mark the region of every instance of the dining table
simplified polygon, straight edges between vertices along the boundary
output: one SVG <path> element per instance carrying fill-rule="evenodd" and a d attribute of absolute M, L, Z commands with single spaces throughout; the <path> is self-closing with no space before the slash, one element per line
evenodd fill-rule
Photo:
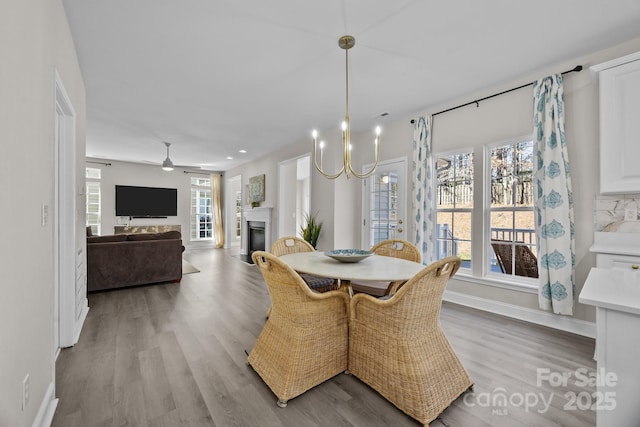
<path fill-rule="evenodd" d="M 343 262 L 333 259 L 320 250 L 313 252 L 302 252 L 283 255 L 278 257 L 297 272 L 337 279 L 347 284 L 353 281 L 386 281 L 391 282 L 408 280 L 427 266 L 403 259 L 373 254 L 357 262 Z"/>

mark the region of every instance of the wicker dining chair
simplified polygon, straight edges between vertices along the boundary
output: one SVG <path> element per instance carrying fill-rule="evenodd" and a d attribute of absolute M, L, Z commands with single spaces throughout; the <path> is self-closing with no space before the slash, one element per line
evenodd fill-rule
<path fill-rule="evenodd" d="M 461 261 L 459 257 L 448 257 L 430 264 L 403 285 L 391 298 L 384 300 L 362 293 L 354 296 L 350 303 L 349 342 L 349 372 L 373 388 L 402 411 L 427 426 L 454 401 L 472 386 L 472 381 L 453 350 L 441 328 L 439 320 L 443 292 L 448 281 L 460 267 Z"/>
<path fill-rule="evenodd" d="M 419 263 L 421 262 L 421 255 L 419 249 L 414 245 L 408 241 L 397 239 L 390 239 L 379 242 L 369 250 L 377 255 L 399 258 Z M 351 281 L 351 288 L 354 293 L 363 292 L 375 296 L 389 296 L 394 294 L 399 287 L 403 285 L 405 281 L 388 282 L 372 281 Z"/>
<path fill-rule="evenodd" d="M 513 268 L 512 269 L 513 254 L 515 251 L 515 275 L 524 277 L 539 278 L 537 259 L 535 255 L 527 245 L 520 243 L 515 243 L 514 247 L 514 252 L 512 252 L 512 241 L 492 240 L 491 244 L 496 257 L 497 262 L 502 272 L 506 274 L 512 274 Z"/>
<path fill-rule="evenodd" d="M 303 239 L 293 236 L 289 236 L 285 237 L 282 237 L 276 240 L 272 245 L 269 252 L 274 255 L 279 257 L 283 255 L 302 252 L 311 252 L 315 251 L 312 245 Z"/>
<path fill-rule="evenodd" d="M 290 237 L 283 237 L 276 240 L 272 245 L 270 249 L 270 253 L 279 257 L 283 255 L 302 252 L 314 252 L 315 250 L 311 244 L 301 238 L 292 236 Z M 300 274 L 303 279 L 311 289 L 317 292 L 325 292 L 338 289 L 339 285 L 337 279 L 316 276 L 304 273 Z"/>
<path fill-rule="evenodd" d="M 347 369 L 348 341 L 348 311 L 349 297 L 347 293 L 340 291 L 318 293 L 311 291 L 299 275 L 292 268 L 272 254 L 262 251 L 252 253 L 253 262 L 259 266 L 272 298 L 272 307 L 270 315 L 248 357 L 248 362 L 277 397 L 277 405 L 284 408 L 289 400 Z"/>

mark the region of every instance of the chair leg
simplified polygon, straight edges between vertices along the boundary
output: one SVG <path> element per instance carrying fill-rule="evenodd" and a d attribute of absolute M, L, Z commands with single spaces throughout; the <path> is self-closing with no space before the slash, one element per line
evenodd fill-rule
<path fill-rule="evenodd" d="M 278 399 L 277 404 L 277 406 L 281 408 L 285 408 L 287 405 L 287 400 L 284 400 Z"/>

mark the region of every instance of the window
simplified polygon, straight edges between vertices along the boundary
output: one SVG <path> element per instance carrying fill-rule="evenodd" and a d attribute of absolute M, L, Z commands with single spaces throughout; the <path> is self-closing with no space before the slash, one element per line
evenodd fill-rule
<path fill-rule="evenodd" d="M 241 237 L 242 215 L 242 194 L 240 190 L 236 191 L 235 204 L 235 238 L 239 241 Z"/>
<path fill-rule="evenodd" d="M 85 176 L 86 182 L 86 226 L 90 226 L 93 234 L 96 235 L 100 235 L 101 227 L 101 191 L 100 187 L 101 171 L 99 168 L 91 168 L 87 167 Z"/>
<path fill-rule="evenodd" d="M 479 146 L 472 149 L 434 155 L 436 179 L 435 188 L 435 205 L 437 222 L 435 231 L 436 249 L 435 260 L 454 255 L 462 259 L 461 274 L 495 281 L 500 286 L 514 286 L 534 289 L 534 281 L 538 276 L 534 202 L 533 167 L 536 160 L 532 138 L 528 135 L 483 146 L 485 162 L 474 162 L 474 150 L 480 150 Z M 482 194 L 478 193 L 477 188 L 483 189 Z M 473 228 L 472 224 L 485 226 Z"/>
<path fill-rule="evenodd" d="M 213 238 L 212 215 L 212 201 L 211 182 L 210 178 L 201 178 L 191 177 L 191 240 L 210 240 Z"/>
<path fill-rule="evenodd" d="M 369 246 L 372 246 L 384 240 L 396 238 L 396 230 L 398 227 L 398 219 L 397 215 L 398 207 L 398 174 L 395 172 L 375 173 L 369 180 L 370 193 L 369 198 L 370 203 L 369 212 L 370 242 Z"/>
<path fill-rule="evenodd" d="M 435 156 L 436 162 L 435 166 L 437 178 L 436 187 L 436 215 L 437 219 L 436 232 L 436 260 L 453 255 L 458 256 L 463 260 L 462 268 L 471 268 L 471 257 L 473 201 L 473 176 L 474 168 L 472 151 L 454 153 Z"/>
<path fill-rule="evenodd" d="M 489 235 L 490 245 L 488 249 L 489 257 L 489 272 L 528 277 L 537 277 L 536 241 L 535 228 L 533 182 L 533 166 L 534 158 L 533 143 L 530 137 L 498 145 L 488 147 L 488 163 L 487 180 L 489 200 Z"/>

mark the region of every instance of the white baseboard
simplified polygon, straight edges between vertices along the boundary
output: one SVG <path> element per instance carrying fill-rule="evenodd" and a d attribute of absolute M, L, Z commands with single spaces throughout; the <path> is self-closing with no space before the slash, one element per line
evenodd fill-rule
<path fill-rule="evenodd" d="M 590 322 L 566 316 L 556 315 L 552 313 L 518 306 L 511 304 L 486 299 L 457 292 L 445 290 L 443 300 L 453 303 L 489 312 L 547 327 L 564 331 L 591 338 L 595 338 L 596 334 L 596 326 L 595 322 Z"/>
<path fill-rule="evenodd" d="M 55 391 L 54 384 L 55 383 L 51 382 L 48 387 L 42 402 L 36 415 L 36 417 L 31 427 L 50 427 L 52 423 L 55 412 L 58 403 L 58 399 L 55 396 Z"/>

